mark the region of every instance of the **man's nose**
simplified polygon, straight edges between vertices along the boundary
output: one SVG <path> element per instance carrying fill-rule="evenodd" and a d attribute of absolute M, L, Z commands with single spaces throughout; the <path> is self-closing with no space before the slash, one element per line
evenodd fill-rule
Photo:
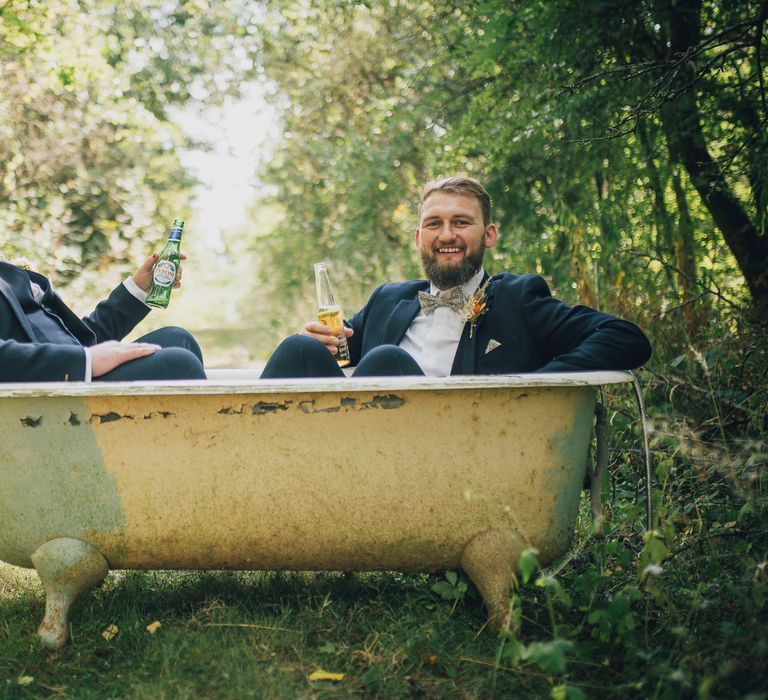
<path fill-rule="evenodd" d="M 446 221 L 442 223 L 442 224 L 439 236 L 440 240 L 452 240 L 454 237 L 454 233 L 453 228 L 450 221 Z"/>

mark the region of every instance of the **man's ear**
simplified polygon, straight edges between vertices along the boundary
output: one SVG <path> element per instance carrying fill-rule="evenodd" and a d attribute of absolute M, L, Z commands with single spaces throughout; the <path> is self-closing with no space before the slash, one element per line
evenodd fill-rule
<path fill-rule="evenodd" d="M 415 232 L 415 244 L 418 250 L 419 247 L 420 249 L 420 240 L 421 236 L 419 227 L 417 228 Z"/>
<path fill-rule="evenodd" d="M 487 226 L 485 230 L 484 239 L 486 247 L 492 247 L 498 239 L 498 231 L 496 225 L 492 223 Z"/>

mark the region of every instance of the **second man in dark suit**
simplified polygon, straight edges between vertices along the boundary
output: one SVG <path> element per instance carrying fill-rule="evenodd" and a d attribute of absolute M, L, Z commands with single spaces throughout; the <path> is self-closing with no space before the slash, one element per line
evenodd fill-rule
<path fill-rule="evenodd" d="M 546 282 L 539 275 L 505 273 L 489 277 L 482 268 L 485 250 L 495 244 L 499 233 L 491 218 L 491 199 L 483 187 L 473 178 L 455 177 L 431 181 L 423 190 L 415 239 L 427 279 L 385 284 L 375 290 L 366 305 L 344 324 L 355 376 L 420 375 L 433 376 L 632 369 L 645 363 L 651 354 L 650 344 L 641 330 L 631 323 L 582 305 L 571 307 L 552 297 Z M 282 342 L 268 362 L 261 378 L 342 376 L 333 356 L 339 343 L 329 327 L 310 321 L 295 335 Z"/>
<path fill-rule="evenodd" d="M 125 381 L 205 378 L 201 351 L 193 336 L 183 329 L 175 327 L 163 328 L 141 337 L 135 343 L 121 341 L 151 311 L 144 301 L 152 280 L 152 271 L 158 255 L 153 255 L 140 266 L 136 273 L 122 283 L 86 317 L 80 319 L 54 291 L 49 280 L 43 275 L 7 262 L 0 262 L 0 382 L 63 381 Z M 178 276 L 173 286 L 181 284 Z"/>

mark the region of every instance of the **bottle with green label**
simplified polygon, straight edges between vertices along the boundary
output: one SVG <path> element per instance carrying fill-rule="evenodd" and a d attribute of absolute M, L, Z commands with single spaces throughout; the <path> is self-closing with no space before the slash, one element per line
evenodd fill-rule
<path fill-rule="evenodd" d="M 184 225 L 184 221 L 180 219 L 175 219 L 171 228 L 168 240 L 159 257 L 153 272 L 153 282 L 146 299 L 147 305 L 159 308 L 166 308 L 169 303 L 180 260 L 180 243 Z"/>

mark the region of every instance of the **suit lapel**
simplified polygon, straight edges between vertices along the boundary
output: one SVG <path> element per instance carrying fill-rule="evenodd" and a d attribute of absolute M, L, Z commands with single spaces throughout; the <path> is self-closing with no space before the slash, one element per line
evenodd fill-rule
<path fill-rule="evenodd" d="M 4 267 L 0 269 L 0 291 L 7 301 L 12 309 L 18 322 L 31 342 L 37 342 L 38 336 L 29 321 L 19 300 L 23 296 L 31 297 L 30 279 L 41 286 L 50 302 L 50 306 L 46 307 L 50 313 L 55 313 L 64 327 L 75 340 L 85 345 L 93 345 L 97 339 L 93 331 L 89 328 L 70 310 L 50 287 L 48 279 L 38 273 L 32 272 L 26 272 L 14 266 L 1 263 Z"/>
<path fill-rule="evenodd" d="M 34 341 L 36 337 L 32 328 L 19 302 L 19 295 L 25 292 L 31 294 L 31 290 L 29 290 L 29 279 L 26 273 L 20 271 L 16 272 L 15 268 L 11 268 L 8 282 L 3 276 L 0 276 L 0 291 L 13 311 L 19 324 L 20 324 L 30 341 Z M 27 286 L 27 290 L 16 288 L 22 283 Z M 8 273 L 8 268 L 2 270 L 3 274 Z"/>
<path fill-rule="evenodd" d="M 469 321 L 464 326 L 452 367 L 451 375 L 464 375 L 475 374 L 476 368 L 477 346 L 480 329 L 488 315 L 492 313 L 492 302 L 495 291 L 492 279 L 486 290 L 486 303 L 488 312 L 477 319 L 471 339 L 470 337 L 470 325 Z M 489 278 L 486 272 L 478 287 L 483 286 Z"/>
<path fill-rule="evenodd" d="M 472 338 L 469 338 L 469 322 L 463 328 L 462 333 L 451 370 L 451 375 L 465 375 L 474 373 L 476 350 L 477 326 Z"/>
<path fill-rule="evenodd" d="M 418 298 L 410 299 L 400 300 L 387 321 L 383 336 L 383 343 L 396 345 L 400 343 L 412 321 L 420 309 Z"/>

